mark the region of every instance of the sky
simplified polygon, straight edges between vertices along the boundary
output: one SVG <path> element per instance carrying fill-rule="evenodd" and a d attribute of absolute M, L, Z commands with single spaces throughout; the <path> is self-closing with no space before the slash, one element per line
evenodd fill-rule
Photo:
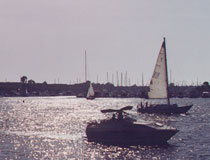
<path fill-rule="evenodd" d="M 26 76 L 38 83 L 46 82 L 49 83 L 69 83 L 73 84 L 85 81 L 85 50 L 87 54 L 87 62 L 88 80 L 101 83 L 106 83 L 108 73 L 108 81 L 116 83 L 117 72 L 120 78 L 121 72 L 124 77 L 127 71 L 128 83 L 131 85 L 135 84 L 142 85 L 142 76 L 143 74 L 144 84 L 148 84 L 152 75 L 156 60 L 164 37 L 166 37 L 166 43 L 168 63 L 169 81 L 178 84 L 199 84 L 205 81 L 210 81 L 210 44 L 210 0 L 177 0 L 175 1 L 163 0 L 68 0 L 2 0 L 0 2 L 0 82 L 15 82 L 20 81 L 20 76 Z"/>

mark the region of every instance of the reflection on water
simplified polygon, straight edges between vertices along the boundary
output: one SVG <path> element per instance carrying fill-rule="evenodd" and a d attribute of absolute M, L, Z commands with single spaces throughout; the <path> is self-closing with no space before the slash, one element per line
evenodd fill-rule
<path fill-rule="evenodd" d="M 194 105 L 187 115 L 177 115 L 173 116 L 155 115 L 141 114 L 137 113 L 135 107 L 129 112 L 133 118 L 140 120 L 154 121 L 173 126 L 180 130 L 169 142 L 169 146 L 133 146 L 129 147 L 109 146 L 87 142 L 85 132 L 86 123 L 90 121 L 102 119 L 107 117 L 100 112 L 101 109 L 114 108 L 120 108 L 129 105 L 136 106 L 140 101 L 140 99 L 125 99 L 103 98 L 90 101 L 82 98 L 81 99 L 72 97 L 30 97 L 26 98 L 0 98 L 0 159 L 207 159 L 210 155 L 209 151 L 210 149 L 209 135 L 210 129 L 210 115 L 207 113 L 210 113 L 210 99 L 172 99 L 172 103 L 175 102 L 181 105 L 188 103 L 193 103 Z M 154 103 L 157 101 L 153 101 L 150 103 Z"/>

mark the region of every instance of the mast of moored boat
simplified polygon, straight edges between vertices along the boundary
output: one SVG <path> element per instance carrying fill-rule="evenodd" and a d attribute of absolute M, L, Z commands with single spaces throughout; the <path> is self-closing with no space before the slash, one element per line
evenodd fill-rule
<path fill-rule="evenodd" d="M 166 78 L 166 85 L 167 95 L 167 99 L 168 105 L 170 105 L 169 92 L 169 91 L 168 87 L 169 89 L 168 84 L 168 75 L 167 62 L 166 50 L 166 46 L 165 37 L 164 38 L 164 45 L 165 59 L 165 66 L 166 72 L 165 70 Z"/>
<path fill-rule="evenodd" d="M 85 83 L 87 80 L 87 63 L 86 50 L 85 51 Z"/>

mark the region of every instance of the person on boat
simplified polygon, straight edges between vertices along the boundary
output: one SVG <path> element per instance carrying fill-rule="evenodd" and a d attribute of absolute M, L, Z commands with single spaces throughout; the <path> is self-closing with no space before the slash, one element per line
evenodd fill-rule
<path fill-rule="evenodd" d="M 116 120 L 116 117 L 114 113 L 112 116 L 112 120 Z"/>
<path fill-rule="evenodd" d="M 150 105 L 149 106 L 148 102 L 146 102 L 145 107 L 144 109 L 148 110 Z"/>
<path fill-rule="evenodd" d="M 140 107 L 141 108 L 143 108 L 143 104 L 141 100 Z"/>
<path fill-rule="evenodd" d="M 122 120 L 123 118 L 122 112 L 119 112 L 118 115 L 118 120 Z"/>
<path fill-rule="evenodd" d="M 145 105 L 146 109 L 148 106 L 148 102 L 146 102 Z"/>
<path fill-rule="evenodd" d="M 137 110 L 142 108 L 142 104 L 137 104 Z"/>
<path fill-rule="evenodd" d="M 136 107 L 137 111 L 137 113 L 140 108 L 139 104 L 138 103 Z"/>
<path fill-rule="evenodd" d="M 137 109 L 142 109 L 143 108 L 143 104 L 141 100 L 140 104 L 137 105 Z"/>

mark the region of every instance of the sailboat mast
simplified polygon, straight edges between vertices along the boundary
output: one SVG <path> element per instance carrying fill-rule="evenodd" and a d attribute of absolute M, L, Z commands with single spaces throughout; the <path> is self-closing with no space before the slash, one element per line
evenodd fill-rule
<path fill-rule="evenodd" d="M 85 83 L 87 80 L 87 63 L 86 50 L 85 51 Z"/>
<path fill-rule="evenodd" d="M 169 92 L 169 91 L 168 87 L 169 89 L 168 84 L 168 75 L 167 62 L 166 49 L 166 45 L 165 36 L 164 38 L 164 43 L 165 57 L 165 65 L 166 73 L 165 71 L 166 77 L 166 82 L 167 86 L 166 84 L 167 95 L 167 99 L 168 105 L 170 105 Z"/>

